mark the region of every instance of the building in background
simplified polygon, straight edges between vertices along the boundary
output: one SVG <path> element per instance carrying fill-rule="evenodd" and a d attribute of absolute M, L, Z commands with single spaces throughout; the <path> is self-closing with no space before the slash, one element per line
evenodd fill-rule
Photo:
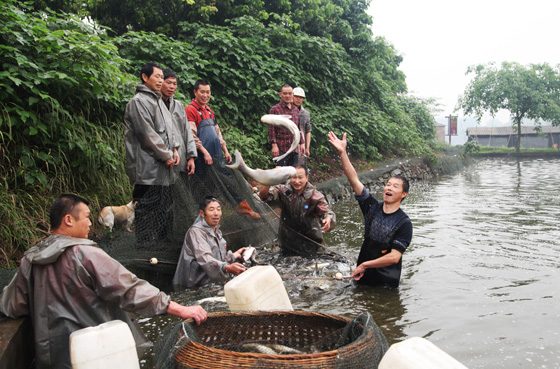
<path fill-rule="evenodd" d="M 434 123 L 436 130 L 436 137 L 437 141 L 441 143 L 445 143 L 446 141 L 446 124 Z"/>
<path fill-rule="evenodd" d="M 505 126 L 503 127 L 473 127 L 467 128 L 468 141 L 477 141 L 481 146 L 504 147 L 516 147 L 517 135 L 512 126 Z M 534 126 L 522 126 L 521 139 L 521 147 L 526 148 L 557 148 L 560 140 L 560 127 L 548 126 L 541 126 L 540 132 L 536 131 Z"/>

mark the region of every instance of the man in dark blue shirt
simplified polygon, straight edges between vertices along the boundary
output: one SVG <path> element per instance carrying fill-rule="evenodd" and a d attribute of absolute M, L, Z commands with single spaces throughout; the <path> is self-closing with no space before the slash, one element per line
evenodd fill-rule
<path fill-rule="evenodd" d="M 346 151 L 347 142 L 345 133 L 340 141 L 333 132 L 329 132 L 329 141 L 339 151 L 344 171 L 355 193 L 356 198 L 364 215 L 365 226 L 364 241 L 358 259 L 357 266 L 352 275 L 360 284 L 375 285 L 383 285 L 394 288 L 398 287 L 399 283 L 402 265 L 402 255 L 411 242 L 413 226 L 406 213 L 400 208 L 401 201 L 408 195 L 409 185 L 407 180 L 401 176 L 394 176 L 389 179 L 384 188 L 382 202 L 375 199 L 359 180 L 357 173 L 351 163 Z"/>

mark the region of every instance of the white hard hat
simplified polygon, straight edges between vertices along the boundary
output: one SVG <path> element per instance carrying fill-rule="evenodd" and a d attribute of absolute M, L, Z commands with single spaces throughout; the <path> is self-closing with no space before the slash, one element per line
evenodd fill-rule
<path fill-rule="evenodd" d="M 293 89 L 293 95 L 305 98 L 305 92 L 301 87 L 297 87 Z"/>

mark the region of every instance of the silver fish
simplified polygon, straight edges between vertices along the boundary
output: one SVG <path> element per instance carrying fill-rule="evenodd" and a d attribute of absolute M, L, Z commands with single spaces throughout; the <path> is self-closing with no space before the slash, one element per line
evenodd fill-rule
<path fill-rule="evenodd" d="M 297 124 L 291 120 L 291 116 L 287 115 L 280 115 L 269 114 L 261 116 L 261 122 L 272 125 L 283 127 L 287 129 L 291 132 L 293 136 L 293 140 L 290 148 L 287 152 L 282 155 L 273 158 L 274 161 L 278 161 L 282 159 L 292 152 L 296 149 L 300 142 L 300 131 Z"/>
<path fill-rule="evenodd" d="M 253 352 L 271 355 L 277 355 L 277 353 L 272 349 L 262 344 L 254 343 L 246 343 L 241 346 L 242 350 Z"/>
<path fill-rule="evenodd" d="M 270 344 L 266 346 L 268 346 L 274 350 L 279 354 L 303 354 L 303 352 L 299 350 L 283 345 L 279 344 Z"/>
<path fill-rule="evenodd" d="M 247 247 L 246 247 L 242 255 L 244 262 L 247 262 L 252 259 L 256 249 L 254 247 L 250 246 L 249 246 Z"/>
<path fill-rule="evenodd" d="M 257 181 L 257 182 L 267 186 L 271 186 L 283 183 L 290 178 L 296 176 L 296 170 L 293 166 L 277 167 L 271 170 L 253 169 L 247 166 L 238 150 L 234 152 L 235 158 L 235 163 L 230 165 L 225 166 L 232 169 L 236 169 L 247 175 Z"/>
<path fill-rule="evenodd" d="M 196 302 L 198 303 L 195 304 L 199 305 L 205 302 L 226 302 L 226 300 L 225 296 L 220 296 L 218 297 L 212 297 L 204 298 Z"/>

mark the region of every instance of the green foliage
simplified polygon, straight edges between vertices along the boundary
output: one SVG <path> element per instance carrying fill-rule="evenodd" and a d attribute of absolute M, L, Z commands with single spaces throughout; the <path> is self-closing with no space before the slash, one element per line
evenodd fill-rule
<path fill-rule="evenodd" d="M 511 114 L 512 122 L 518 133 L 518 139 L 516 148 L 519 152 L 522 120 L 526 118 L 538 121 L 542 120 L 549 121 L 554 125 L 560 125 L 560 66 L 552 67 L 547 64 L 532 64 L 528 66 L 523 66 L 517 63 L 504 62 L 499 69 L 492 63 L 468 67 L 467 74 L 474 73 L 474 77 L 466 88 L 464 95 L 459 101 L 457 108 L 462 108 L 466 115 L 475 115 L 479 121 L 485 113 L 489 113 L 493 116 L 501 109 L 508 110 Z"/>
<path fill-rule="evenodd" d="M 94 211 L 109 203 L 127 203 L 130 196 L 130 186 L 126 177 L 122 118 L 125 105 L 132 96 L 140 67 L 147 61 L 154 61 L 175 71 L 179 77 L 178 99 L 189 103 L 194 81 L 202 78 L 211 82 L 213 97 L 210 104 L 214 110 L 230 151 L 240 150 L 248 165 L 261 168 L 272 167 L 266 125 L 259 120 L 279 100 L 278 91 L 284 83 L 304 87 L 308 97 L 304 104 L 311 113 L 313 129 L 312 157 L 319 158 L 333 153 L 327 138 L 327 132 L 348 133 L 351 153 L 366 160 L 377 160 L 385 156 L 420 156 L 432 152 L 433 122 L 423 100 L 395 95 L 406 90 L 404 75 L 398 69 L 401 58 L 390 44 L 380 38 L 373 40 L 368 27 L 372 20 L 365 12 L 368 3 L 358 0 L 310 0 L 294 3 L 286 0 L 264 3 L 254 0 L 233 3 L 175 0 L 163 2 L 115 2 L 107 0 L 90 0 L 80 3 L 45 0 L 33 3 L 34 8 L 10 0 L 0 1 L 3 6 L 0 33 L 0 60 L 4 68 L 0 72 L 0 167 L 3 174 L 0 184 L 0 242 L 21 249 L 30 245 L 37 234 L 36 229 L 25 235 L 14 230 L 25 228 L 27 232 L 37 224 L 12 213 L 28 207 L 34 220 L 50 203 L 53 196 L 63 192 L 79 193 L 89 197 Z M 111 38 L 103 29 L 74 15 L 53 13 L 46 7 L 74 11 L 82 16 L 89 12 L 99 19 L 114 19 L 107 23 L 123 35 Z M 199 24 L 200 16 L 216 20 L 219 14 L 221 24 Z M 216 5 L 218 14 L 204 8 Z"/>
<path fill-rule="evenodd" d="M 480 147 L 478 143 L 479 142 L 472 140 L 474 141 L 469 141 L 464 144 L 462 148 L 463 154 L 468 155 L 470 155 L 478 153 L 480 151 Z"/>

